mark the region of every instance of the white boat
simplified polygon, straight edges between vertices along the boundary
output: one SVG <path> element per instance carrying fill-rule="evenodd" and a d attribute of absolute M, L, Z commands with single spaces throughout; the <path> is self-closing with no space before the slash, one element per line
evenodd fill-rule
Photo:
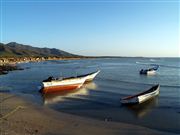
<path fill-rule="evenodd" d="M 55 92 L 66 90 L 70 90 L 79 88 L 85 83 L 83 82 L 88 82 L 93 80 L 95 77 L 100 71 L 99 69 L 98 71 L 83 75 L 77 76 L 77 77 L 61 78 L 56 78 L 50 77 L 42 82 L 43 86 L 41 91 L 44 93 Z"/>
<path fill-rule="evenodd" d="M 156 73 L 156 71 L 154 70 L 149 69 L 147 70 L 143 70 L 143 68 L 140 72 L 140 74 L 153 75 L 157 74 Z"/>
<path fill-rule="evenodd" d="M 42 92 L 44 93 L 55 92 L 65 90 L 70 90 L 80 88 L 82 86 L 86 79 L 85 77 L 73 77 L 60 79 L 58 78 L 49 77 L 49 78 L 45 80 L 42 82 L 43 86 Z"/>
<path fill-rule="evenodd" d="M 152 75 L 156 74 L 156 70 L 158 70 L 159 66 L 157 64 L 155 67 L 147 69 L 141 69 L 139 73 L 141 74 Z"/>
<path fill-rule="evenodd" d="M 76 77 L 85 77 L 86 78 L 85 82 L 88 82 L 93 80 L 100 71 L 100 70 L 87 74 L 78 76 Z"/>
<path fill-rule="evenodd" d="M 160 86 L 158 83 L 157 85 L 156 85 L 152 87 L 148 90 L 138 94 L 131 96 L 126 97 L 121 99 L 121 103 L 124 104 L 139 104 L 151 99 L 159 94 Z"/>

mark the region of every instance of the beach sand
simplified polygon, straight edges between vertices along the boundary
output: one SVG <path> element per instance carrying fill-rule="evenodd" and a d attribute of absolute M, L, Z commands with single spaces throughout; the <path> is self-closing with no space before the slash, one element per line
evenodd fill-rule
<path fill-rule="evenodd" d="M 136 125 L 132 125 L 123 123 L 119 123 L 107 121 L 101 121 L 93 119 L 72 115 L 64 113 L 58 112 L 49 108 L 35 104 L 25 100 L 21 97 L 17 96 L 7 93 L 0 93 L 0 118 L 1 116 L 0 123 L 0 131 L 1 135 L 101 135 L 139 135 L 169 135 L 168 133 L 162 132 L 155 130 L 150 129 Z"/>

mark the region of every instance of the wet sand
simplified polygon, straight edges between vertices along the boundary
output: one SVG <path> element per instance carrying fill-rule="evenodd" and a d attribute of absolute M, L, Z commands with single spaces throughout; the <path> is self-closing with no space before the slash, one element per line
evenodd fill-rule
<path fill-rule="evenodd" d="M 44 106 L 40 106 L 24 100 L 23 98 L 10 94 L 4 93 L 0 93 L 0 118 L 1 116 L 0 123 L 0 133 L 8 135 L 91 135 L 95 135 L 99 134 L 104 135 L 121 135 L 119 134 L 128 135 L 165 135 L 169 135 L 169 133 L 162 132 L 135 125 L 126 124 L 118 122 L 119 123 L 107 121 L 93 120 L 95 119 L 81 117 L 64 113 L 58 112 Z"/>

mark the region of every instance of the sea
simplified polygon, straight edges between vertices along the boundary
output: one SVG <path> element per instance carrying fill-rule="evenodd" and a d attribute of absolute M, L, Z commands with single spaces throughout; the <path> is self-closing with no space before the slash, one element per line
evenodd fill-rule
<path fill-rule="evenodd" d="M 19 95 L 36 104 L 50 108 L 51 108 L 59 112 L 62 112 L 109 122 L 109 121 L 126 123 L 145 127 L 169 133 L 170 134 L 180 134 L 180 58 L 144 58 L 140 57 L 136 58 L 129 58 L 124 57 L 120 58 L 98 58 L 90 59 L 68 60 L 59 60 L 36 62 L 22 63 L 18 65 L 26 70 L 17 71 L 13 71 L 6 75 L 0 75 L 0 92 L 5 92 Z M 46 79 L 50 76 L 59 77 L 69 77 L 91 73 L 97 70 L 101 71 L 92 82 L 84 84 L 82 88 L 65 92 L 42 95 L 39 91 L 42 80 Z M 160 94 L 151 100 L 139 105 L 127 106 L 121 105 L 120 99 L 127 96 L 136 94 L 143 91 L 147 90 L 155 84 L 160 84 Z M 152 67 L 155 65 L 159 65 L 156 75 L 139 75 L 139 70 Z"/>

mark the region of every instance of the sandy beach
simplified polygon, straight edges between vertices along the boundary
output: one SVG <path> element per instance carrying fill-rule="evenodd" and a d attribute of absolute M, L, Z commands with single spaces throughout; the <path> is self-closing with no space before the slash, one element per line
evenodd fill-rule
<path fill-rule="evenodd" d="M 0 114 L 1 117 L 0 122 L 0 131 L 2 135 L 6 134 L 7 135 L 60 135 L 58 134 L 65 135 L 90 135 L 94 134 L 95 135 L 99 134 L 104 135 L 121 135 L 119 134 L 128 135 L 132 134 L 143 135 L 168 135 L 168 133 L 162 132 L 155 130 L 153 130 L 135 125 L 126 124 L 107 121 L 101 121 L 77 116 L 63 113 L 54 111 L 49 108 L 42 106 L 37 105 L 25 100 L 21 97 L 10 94 L 5 93 L 1 93 L 0 96 L 1 101 L 0 102 L 1 111 Z"/>

